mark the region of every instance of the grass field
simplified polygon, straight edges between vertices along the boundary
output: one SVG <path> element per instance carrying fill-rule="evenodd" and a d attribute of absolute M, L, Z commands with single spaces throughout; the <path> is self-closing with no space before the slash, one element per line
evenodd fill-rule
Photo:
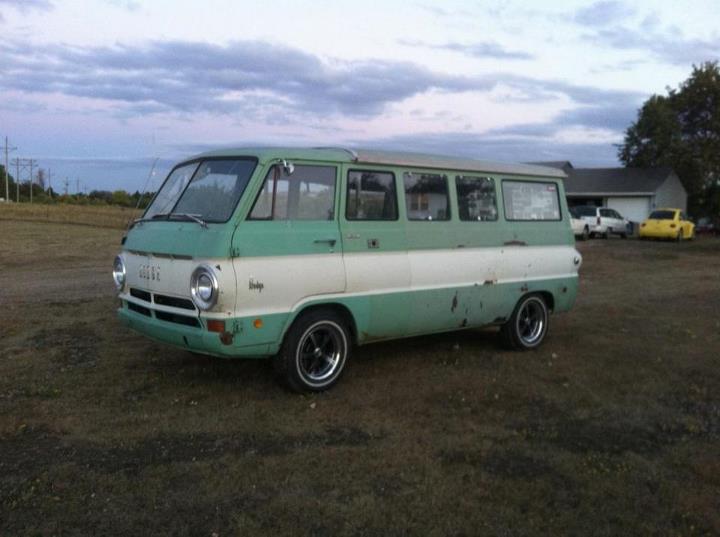
<path fill-rule="evenodd" d="M 126 229 L 129 222 L 142 214 L 142 210 L 113 206 L 104 206 L 60 204 L 0 203 L 0 222 L 7 220 L 14 221 L 27 221 L 53 223 L 69 223 L 108 228 Z"/>
<path fill-rule="evenodd" d="M 614 240 L 579 243 L 584 259 L 578 303 L 572 312 L 553 317 L 547 342 L 535 353 L 501 351 L 494 331 L 483 329 L 357 348 L 340 384 L 326 394 L 299 397 L 277 386 L 268 363 L 261 361 L 228 361 L 196 356 L 151 342 L 119 326 L 109 268 L 121 237 L 121 231 L 80 226 L 0 221 L 0 489 L 0 535 L 399 535 L 718 535 L 720 527 L 720 239 L 704 239 L 682 244 Z"/>

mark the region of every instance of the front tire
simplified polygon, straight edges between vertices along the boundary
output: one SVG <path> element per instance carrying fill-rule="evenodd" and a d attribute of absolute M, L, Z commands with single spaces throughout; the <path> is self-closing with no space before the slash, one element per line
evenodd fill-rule
<path fill-rule="evenodd" d="M 279 354 L 273 358 L 273 365 L 281 380 L 294 392 L 319 392 L 329 389 L 339 380 L 350 353 L 350 335 L 345 321 L 333 311 L 324 309 L 308 312 L 296 320 L 287 333 Z"/>
<path fill-rule="evenodd" d="M 549 312 L 546 304 L 541 295 L 537 294 L 530 294 L 522 298 L 516 306 L 511 317 L 501 328 L 501 335 L 504 345 L 509 349 L 524 351 L 538 348 L 543 341 L 549 327 Z"/>

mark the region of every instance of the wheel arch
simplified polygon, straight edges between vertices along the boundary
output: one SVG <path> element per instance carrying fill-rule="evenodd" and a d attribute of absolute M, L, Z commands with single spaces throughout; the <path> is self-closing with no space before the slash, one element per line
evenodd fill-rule
<path fill-rule="evenodd" d="M 531 293 L 528 293 L 522 296 L 521 300 L 527 296 L 532 294 L 536 294 L 541 296 L 551 314 L 554 309 L 555 305 L 555 298 L 553 294 L 549 291 L 545 290 L 539 290 Z"/>
<path fill-rule="evenodd" d="M 282 335 L 283 340 L 286 336 L 288 331 L 296 321 L 305 315 L 313 311 L 324 310 L 331 310 L 344 320 L 350 333 L 351 344 L 355 345 L 358 341 L 358 332 L 355 317 L 347 306 L 338 302 L 324 302 L 322 303 L 315 303 L 303 305 L 291 313 L 284 327 Z"/>

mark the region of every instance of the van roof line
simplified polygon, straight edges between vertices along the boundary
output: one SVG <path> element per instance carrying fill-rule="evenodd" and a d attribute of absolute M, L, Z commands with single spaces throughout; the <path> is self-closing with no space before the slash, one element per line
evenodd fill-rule
<path fill-rule="evenodd" d="M 314 147 L 311 149 L 324 150 L 337 150 L 346 152 L 351 155 L 352 160 L 356 162 L 358 161 L 358 153 L 351 149 L 343 147 L 337 146 L 323 146 L 319 147 Z"/>
<path fill-rule="evenodd" d="M 482 173 L 521 175 L 564 179 L 568 176 L 560 169 L 537 165 L 494 162 L 462 157 L 395 151 L 360 149 L 355 150 L 341 147 L 245 147 L 221 149 L 197 155 L 188 160 L 209 157 L 220 157 L 257 156 L 261 160 L 284 159 L 330 160 L 363 164 L 372 164 L 390 166 L 402 166 L 431 169 L 464 171 Z"/>

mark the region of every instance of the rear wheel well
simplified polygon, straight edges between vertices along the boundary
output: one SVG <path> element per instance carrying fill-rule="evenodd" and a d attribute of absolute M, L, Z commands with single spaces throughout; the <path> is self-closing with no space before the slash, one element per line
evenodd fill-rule
<path fill-rule="evenodd" d="M 550 311 L 554 310 L 555 303 L 553 294 L 547 291 L 540 291 L 536 294 L 539 294 L 541 296 L 547 307 Z"/>
<path fill-rule="evenodd" d="M 286 333 L 295 322 L 303 316 L 312 311 L 322 310 L 331 311 L 341 317 L 345 322 L 350 334 L 352 344 L 357 344 L 357 330 L 354 317 L 347 307 L 338 303 L 325 303 L 306 306 L 297 312 L 292 321 L 287 327 L 285 333 Z"/>

